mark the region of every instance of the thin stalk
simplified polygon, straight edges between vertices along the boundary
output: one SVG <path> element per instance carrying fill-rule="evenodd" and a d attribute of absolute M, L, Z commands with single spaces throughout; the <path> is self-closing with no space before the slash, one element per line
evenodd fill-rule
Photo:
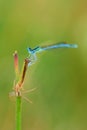
<path fill-rule="evenodd" d="M 22 107 L 21 103 L 22 99 L 21 101 L 21 96 L 17 96 L 16 99 L 16 130 L 21 130 L 21 119 Z"/>
<path fill-rule="evenodd" d="M 16 105 L 15 103 L 16 107 L 16 113 L 15 114 L 16 116 L 15 119 L 16 117 L 15 122 L 16 126 L 15 130 L 21 130 L 21 108 L 22 110 L 21 106 L 22 108 L 21 103 L 21 96 L 18 92 L 18 95 L 16 97 Z M 15 86 L 14 86 L 15 88 L 16 84 L 19 80 L 19 67 L 18 63 L 19 65 L 18 60 L 18 55 L 16 50 L 13 56 L 14 56 L 14 62 L 15 76 L 16 76 L 15 79 Z"/>
<path fill-rule="evenodd" d="M 28 66 L 28 62 L 29 64 L 30 60 L 26 58 L 24 61 L 23 67 L 21 75 L 21 78 L 19 75 L 19 71 L 18 60 L 18 56 L 17 51 L 15 51 L 14 56 L 14 64 L 16 79 L 16 83 L 14 87 L 16 99 L 16 130 L 21 130 L 21 116 L 22 112 L 21 111 L 22 107 L 21 103 L 22 101 L 21 92 L 22 86 L 24 82 L 25 77 L 27 68 Z"/>

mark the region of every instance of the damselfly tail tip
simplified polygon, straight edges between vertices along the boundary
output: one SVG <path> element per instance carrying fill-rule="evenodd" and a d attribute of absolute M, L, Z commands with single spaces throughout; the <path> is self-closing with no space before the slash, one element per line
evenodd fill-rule
<path fill-rule="evenodd" d="M 78 45 L 77 44 L 73 44 L 73 48 L 78 48 Z"/>

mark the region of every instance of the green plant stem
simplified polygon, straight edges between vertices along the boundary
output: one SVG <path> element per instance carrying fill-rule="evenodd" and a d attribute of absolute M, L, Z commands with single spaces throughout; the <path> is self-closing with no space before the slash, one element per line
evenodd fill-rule
<path fill-rule="evenodd" d="M 21 108 L 22 110 L 21 101 L 22 100 L 21 96 L 17 96 L 16 99 L 16 130 L 21 130 Z"/>

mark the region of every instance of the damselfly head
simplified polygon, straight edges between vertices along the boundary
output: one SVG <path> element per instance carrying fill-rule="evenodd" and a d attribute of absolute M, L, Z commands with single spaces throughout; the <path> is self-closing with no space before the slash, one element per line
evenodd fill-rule
<path fill-rule="evenodd" d="M 32 54 L 32 49 L 31 48 L 27 48 L 29 54 Z"/>

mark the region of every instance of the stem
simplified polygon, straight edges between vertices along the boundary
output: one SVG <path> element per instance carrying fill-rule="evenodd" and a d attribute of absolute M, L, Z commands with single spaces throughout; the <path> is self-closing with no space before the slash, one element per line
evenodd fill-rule
<path fill-rule="evenodd" d="M 16 130 L 21 130 L 21 108 L 22 110 L 21 102 L 21 98 L 22 100 L 21 96 L 17 96 L 16 99 Z"/>
<path fill-rule="evenodd" d="M 22 103 L 21 92 L 22 86 L 24 81 L 26 72 L 28 65 L 28 64 L 30 61 L 27 57 L 24 61 L 23 69 L 21 75 L 20 79 L 19 77 L 19 73 L 18 62 L 18 56 L 17 51 L 15 51 L 14 56 L 14 65 L 15 69 L 16 81 L 17 82 L 14 87 L 15 87 L 14 91 L 15 89 L 16 103 L 16 130 L 21 130 L 21 108 L 22 110 L 21 106 L 22 108 L 21 101 Z"/>

